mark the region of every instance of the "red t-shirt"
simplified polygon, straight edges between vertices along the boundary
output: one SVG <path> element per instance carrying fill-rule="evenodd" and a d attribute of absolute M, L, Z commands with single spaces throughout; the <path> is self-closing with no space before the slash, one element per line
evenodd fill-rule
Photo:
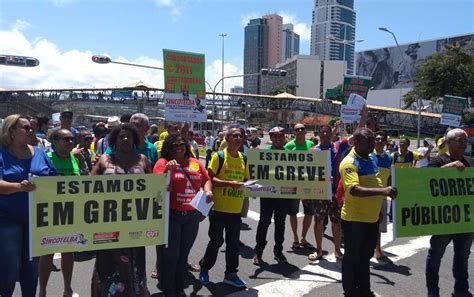
<path fill-rule="evenodd" d="M 189 204 L 201 187 L 209 180 L 209 176 L 204 166 L 196 159 L 191 157 L 188 162 L 179 163 L 181 167 L 180 169 L 173 169 L 169 170 L 171 187 L 170 192 L 170 209 L 178 211 L 191 211 L 195 209 Z M 153 173 L 164 173 L 168 161 L 161 157 L 156 163 L 154 167 Z M 184 170 L 188 173 L 191 183 L 186 175 L 182 170 Z"/>

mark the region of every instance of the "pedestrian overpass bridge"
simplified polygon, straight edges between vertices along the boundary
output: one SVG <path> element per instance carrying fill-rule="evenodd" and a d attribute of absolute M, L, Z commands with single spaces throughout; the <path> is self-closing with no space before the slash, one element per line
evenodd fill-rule
<path fill-rule="evenodd" d="M 0 90 L 0 118 L 12 113 L 35 114 L 39 113 L 48 114 L 67 109 L 73 110 L 77 116 L 86 115 L 119 115 L 125 113 L 143 112 L 152 117 L 164 118 L 163 89 L 149 88 L 132 88 L 133 98 L 113 98 L 113 92 L 123 90 L 125 88 L 92 88 L 70 89 L 28 89 Z M 226 114 L 237 113 L 243 109 L 247 109 L 247 113 L 260 112 L 266 113 L 303 111 L 307 115 L 322 115 L 339 116 L 341 103 L 337 101 L 309 97 L 279 96 L 232 93 L 217 93 L 207 92 L 207 100 L 208 110 L 215 110 L 218 114 L 222 111 Z M 369 117 L 368 122 L 376 123 L 386 130 L 416 131 L 418 120 L 418 112 L 413 110 L 406 110 L 372 105 L 368 105 L 369 111 Z M 421 132 L 425 134 L 442 134 L 445 127 L 439 125 L 440 114 L 427 112 L 420 112 L 420 119 Z"/>

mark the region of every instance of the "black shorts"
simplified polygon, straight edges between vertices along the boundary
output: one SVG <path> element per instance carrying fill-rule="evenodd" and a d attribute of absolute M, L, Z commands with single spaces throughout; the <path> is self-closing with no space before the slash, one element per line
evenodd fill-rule
<path fill-rule="evenodd" d="M 298 215 L 296 214 L 300 211 L 299 210 L 300 201 L 304 201 L 303 200 L 297 199 L 292 199 L 291 203 L 290 201 L 290 206 L 288 210 L 288 215 L 292 216 L 293 215 Z M 305 200 L 306 202 L 301 204 L 303 204 L 303 213 L 306 215 L 314 215 L 314 208 L 313 201 L 311 200 Z"/>

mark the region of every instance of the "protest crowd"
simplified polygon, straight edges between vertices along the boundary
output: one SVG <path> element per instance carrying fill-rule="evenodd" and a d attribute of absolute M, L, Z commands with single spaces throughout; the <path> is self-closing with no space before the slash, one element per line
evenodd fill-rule
<path fill-rule="evenodd" d="M 367 107 L 361 111 L 360 121 L 353 126 L 347 138 L 340 134 L 342 124 L 322 125 L 317 129 L 317 137 L 310 140 L 305 125 L 297 122 L 290 131 L 278 126 L 269 128 L 270 143 L 264 144 L 255 134 L 237 125 L 229 125 L 225 131 L 218 131 L 215 138 L 207 131 L 202 154 L 193 139 L 189 123 L 167 122 L 165 131 L 160 134 L 144 113 L 109 117 L 106 122 L 97 122 L 89 129 L 77 129 L 72 126 L 73 111 L 62 111 L 58 127 L 50 128 L 50 118 L 41 115 L 27 116 L 12 114 L 4 119 L 1 130 L 0 159 L 0 297 L 12 296 L 18 281 L 23 296 L 48 296 L 48 280 L 54 267 L 52 254 L 30 258 L 28 194 L 37 190 L 31 176 L 83 176 L 149 174 L 168 174 L 169 201 L 168 244 L 156 246 L 156 259 L 145 258 L 145 247 L 106 249 L 94 252 L 95 265 L 91 275 L 91 296 L 151 296 L 147 287 L 147 277 L 157 279 L 158 286 L 165 296 L 185 296 L 185 271 L 195 272 L 202 286 L 213 282 L 208 273 L 215 265 L 220 247 L 225 243 L 225 284 L 236 287 L 246 287 L 245 276 L 237 274 L 239 265 L 261 265 L 270 260 L 263 257 L 267 241 L 267 232 L 274 219 L 273 260 L 277 263 L 288 262 L 284 252 L 286 221 L 288 216 L 293 237 L 287 240 L 293 249 L 307 250 L 308 261 L 315 262 L 326 256 L 322 247 L 324 233 L 330 222 L 335 258 L 342 263 L 342 289 L 335 296 L 367 297 L 376 295 L 371 289 L 369 260 L 373 257 L 389 266 L 392 261 L 383 251 L 380 242 L 381 232 L 387 232 L 387 225 L 396 215 L 391 203 L 397 196 L 397 188 L 391 185 L 391 167 L 400 168 L 420 167 L 420 172 L 426 167 L 456 168 L 461 171 L 470 166 L 463 155 L 467 142 L 467 133 L 460 129 L 450 129 L 438 143 L 438 152 L 428 139 L 418 151 L 409 151 L 410 139 L 401 137 L 398 143 L 392 142 L 384 131 L 373 131 L 366 127 Z M 254 256 L 250 263 L 242 263 L 239 258 L 241 224 L 249 205 L 244 189 L 250 177 L 248 151 L 258 150 L 329 152 L 331 177 L 327 181 L 333 197 L 327 200 L 260 198 L 260 218 L 255 236 Z M 473 296 L 469 291 L 468 261 L 474 233 L 432 235 L 426 266 L 426 296 L 439 296 L 438 275 L 441 260 L 448 244 L 452 241 L 454 246 L 453 274 L 454 278 L 453 296 Z M 78 296 L 71 284 L 74 273 L 74 252 L 68 252 L 61 255 L 61 269 L 64 281 L 63 296 Z M 193 250 L 201 220 L 209 219 L 208 243 L 205 251 Z M 207 217 L 190 204 L 201 189 L 207 203 L 214 203 Z M 191 252 L 201 256 L 199 263 L 189 263 L 188 258 Z M 302 226 L 298 226 L 297 215 L 302 204 L 304 215 Z M 155 271 L 146 271 L 146 262 L 154 263 Z"/>

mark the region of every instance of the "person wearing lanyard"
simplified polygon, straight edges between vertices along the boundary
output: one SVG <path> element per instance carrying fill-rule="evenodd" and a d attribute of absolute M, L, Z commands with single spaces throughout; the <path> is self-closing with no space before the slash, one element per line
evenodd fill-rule
<path fill-rule="evenodd" d="M 75 144 L 75 138 L 70 130 L 61 128 L 61 129 L 56 130 L 51 134 L 51 138 L 54 149 L 54 152 L 48 152 L 47 154 L 49 158 L 54 165 L 59 175 L 66 176 L 78 176 L 82 174 L 89 175 L 89 170 L 82 155 L 78 153 L 74 155 L 72 152 Z M 64 281 L 64 291 L 63 296 L 78 296 L 73 291 L 71 285 L 74 260 L 74 253 L 61 253 L 61 265 Z M 39 292 L 39 297 L 47 296 L 46 291 L 48 281 L 50 276 L 53 259 L 54 254 L 41 256 L 39 262 L 39 283 L 40 287 Z"/>
<path fill-rule="evenodd" d="M 22 296 L 29 297 L 35 297 L 38 277 L 38 258 L 29 258 L 29 226 L 28 193 L 35 190 L 35 185 L 29 180 L 29 176 L 49 176 L 56 175 L 56 170 L 42 149 L 28 144 L 34 133 L 29 121 L 25 116 L 14 114 L 5 118 L 2 125 L 0 143 L 0 236 L 2 240 L 0 247 L 0 296 L 12 296 L 15 288 L 16 281 L 20 282 Z"/>
<path fill-rule="evenodd" d="M 154 174 L 166 173 L 170 173 L 170 209 L 169 232 L 170 235 L 168 245 L 164 245 L 160 246 L 161 253 L 160 280 L 161 289 L 165 295 L 176 296 L 185 296 L 184 289 L 184 281 L 187 270 L 188 256 L 196 238 L 198 232 L 200 214 L 189 204 L 199 190 L 203 187 L 209 203 L 213 199 L 212 187 L 212 183 L 204 166 L 196 159 L 192 157 L 189 144 L 180 134 L 175 134 L 167 137 L 163 143 L 161 153 L 161 157 L 155 165 L 153 172 Z"/>

